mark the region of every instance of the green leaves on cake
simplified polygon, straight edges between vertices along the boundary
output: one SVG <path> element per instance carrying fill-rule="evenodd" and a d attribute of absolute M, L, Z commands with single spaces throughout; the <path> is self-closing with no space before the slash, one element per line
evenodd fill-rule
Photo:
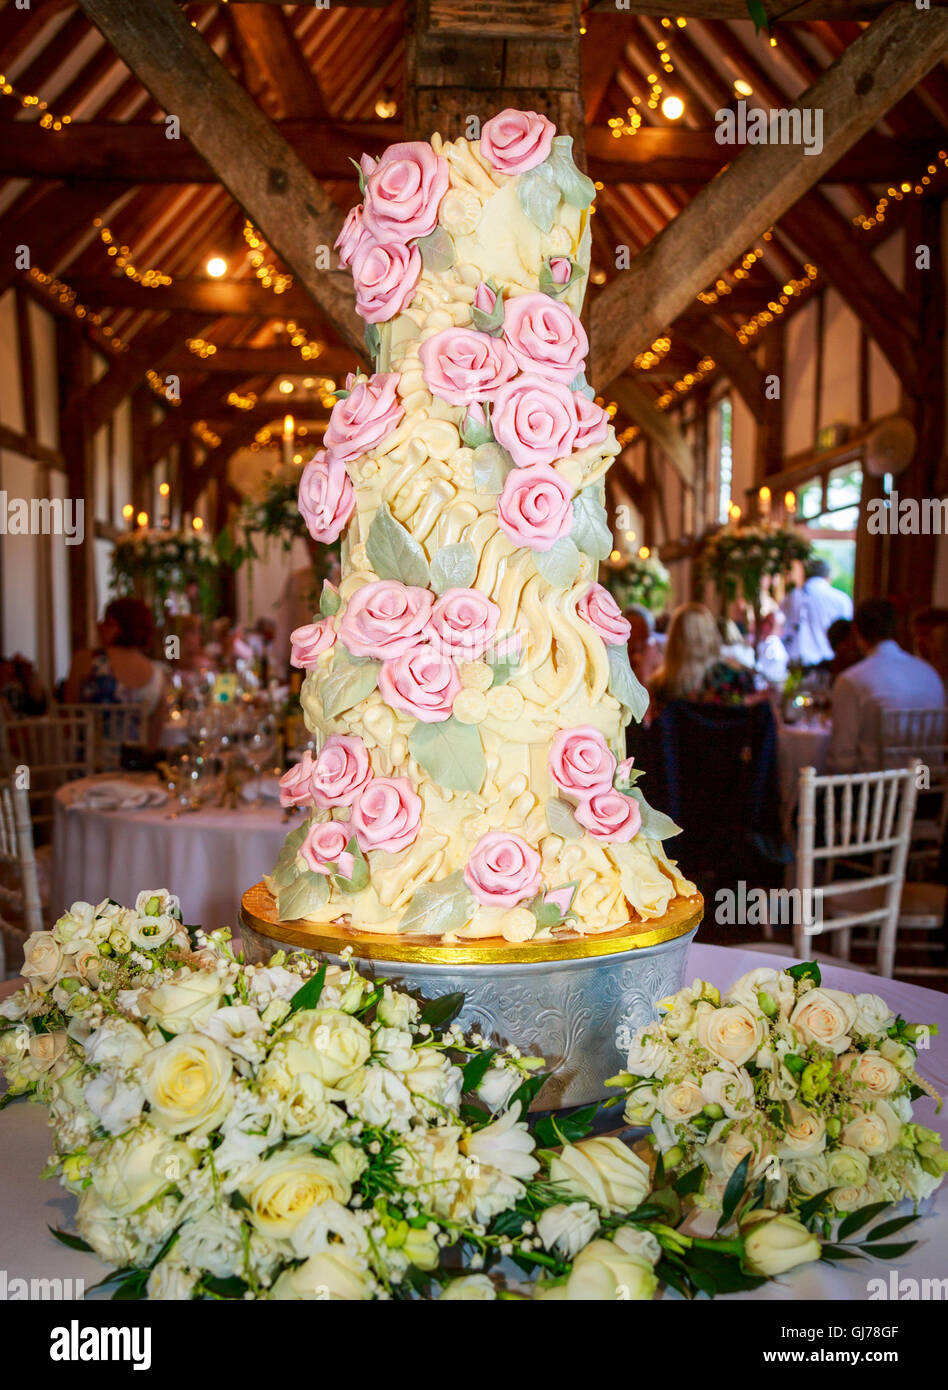
<path fill-rule="evenodd" d="M 308 916 L 322 907 L 328 902 L 330 894 L 329 880 L 325 875 L 307 869 L 300 873 L 289 883 L 280 887 L 277 896 L 277 911 L 281 921 L 292 921 Z"/>
<path fill-rule="evenodd" d="M 387 504 L 382 502 L 369 529 L 365 544 L 366 553 L 375 572 L 381 579 L 395 580 L 407 585 L 428 588 L 430 580 L 429 566 L 424 550 L 405 527 L 393 517 Z"/>
<path fill-rule="evenodd" d="M 398 925 L 398 933 L 439 936 L 462 928 L 474 915 L 477 905 L 464 880 L 463 870 L 459 869 L 443 879 L 423 885 L 414 893 Z"/>
<path fill-rule="evenodd" d="M 482 446 L 494 443 L 494 437 L 489 417 L 489 405 L 476 402 L 469 406 L 460 425 L 460 434 L 462 442 L 465 446 L 476 451 Z"/>
<path fill-rule="evenodd" d="M 339 592 L 324 578 L 319 603 L 319 610 L 322 617 L 332 617 L 338 612 L 341 606 L 341 600 Z"/>
<path fill-rule="evenodd" d="M 452 588 L 468 588 L 473 585 L 477 570 L 476 556 L 472 545 L 467 541 L 440 547 L 435 553 L 430 564 L 430 585 L 439 596 Z"/>
<path fill-rule="evenodd" d="M 424 269 L 431 273 L 440 273 L 450 268 L 457 260 L 456 248 L 452 238 L 445 228 L 437 225 L 429 235 L 419 238 L 416 244 L 420 252 Z"/>
<path fill-rule="evenodd" d="M 298 877 L 302 870 L 302 862 L 299 858 L 299 851 L 309 829 L 309 820 L 289 831 L 285 839 L 274 868 L 269 878 L 268 886 L 273 890 L 287 887 Z"/>
<path fill-rule="evenodd" d="M 332 667 L 319 683 L 319 691 L 324 718 L 328 720 L 350 709 L 368 696 L 377 688 L 380 663 L 369 660 L 353 660 L 338 642 L 334 650 Z"/>
<path fill-rule="evenodd" d="M 556 210 L 561 200 L 575 207 L 588 208 L 595 197 L 595 184 L 576 167 L 572 151 L 572 136 L 558 136 L 553 139 L 550 154 L 543 163 L 519 175 L 517 183 L 517 192 L 520 205 L 526 217 L 546 235 L 552 230 Z"/>
<path fill-rule="evenodd" d="M 599 485 L 590 485 L 583 489 L 573 500 L 573 524 L 571 538 L 577 547 L 593 559 L 599 561 L 606 559 L 613 547 L 613 537 L 608 522 L 607 513 L 600 496 Z"/>
<path fill-rule="evenodd" d="M 410 754 L 438 785 L 453 790 L 479 792 L 486 774 L 486 764 L 480 734 L 474 725 L 462 724 L 452 717 L 437 723 L 417 723 L 408 740 Z"/>
<path fill-rule="evenodd" d="M 359 893 L 367 886 L 369 879 L 369 870 L 367 861 L 354 835 L 347 841 L 344 853 L 348 858 L 335 861 L 331 880 L 342 893 Z"/>
<path fill-rule="evenodd" d="M 533 914 L 537 923 L 537 933 L 557 927 L 569 922 L 578 920 L 576 914 L 571 911 L 570 907 L 578 887 L 578 881 L 573 881 L 557 888 L 541 892 L 527 906 Z"/>
<path fill-rule="evenodd" d="M 666 814 L 650 806 L 646 801 L 641 791 L 634 787 L 626 791 L 624 787 L 618 789 L 638 802 L 642 819 L 640 833 L 644 838 L 660 842 L 682 833 L 682 829 Z"/>
<path fill-rule="evenodd" d="M 566 840 L 573 840 L 581 838 L 584 832 L 575 820 L 572 807 L 565 801 L 557 797 L 550 797 L 545 804 L 545 813 L 548 826 L 551 832 Z"/>
<path fill-rule="evenodd" d="M 595 184 L 577 168 L 573 156 L 573 137 L 565 135 L 553 137 L 551 153 L 546 161 L 564 201 L 579 208 L 588 208 L 595 197 Z"/>
<path fill-rule="evenodd" d="M 631 669 L 627 648 L 623 645 L 606 645 L 609 668 L 608 690 L 620 703 L 629 709 L 636 722 L 641 722 L 647 710 L 649 702 L 648 692 L 641 684 Z"/>
<path fill-rule="evenodd" d="M 506 479 L 514 467 L 510 454 L 499 444 L 492 441 L 482 443 L 474 448 L 473 469 L 475 490 L 480 493 L 496 495 L 501 493 Z"/>
<path fill-rule="evenodd" d="M 580 549 L 571 537 L 562 537 L 546 550 L 536 550 L 532 552 L 535 566 L 540 576 L 555 588 L 568 588 L 576 580 L 581 564 Z"/>
<path fill-rule="evenodd" d="M 515 653 L 498 650 L 489 652 L 485 658 L 489 664 L 492 674 L 491 689 L 508 683 L 518 671 L 521 663 L 521 656 L 519 648 Z"/>
<path fill-rule="evenodd" d="M 503 291 L 498 288 L 492 277 L 485 282 L 487 288 L 494 297 L 492 306 L 488 309 L 480 307 L 476 301 L 472 309 L 472 322 L 475 329 L 493 336 L 501 336 L 503 331 L 504 305 Z"/>

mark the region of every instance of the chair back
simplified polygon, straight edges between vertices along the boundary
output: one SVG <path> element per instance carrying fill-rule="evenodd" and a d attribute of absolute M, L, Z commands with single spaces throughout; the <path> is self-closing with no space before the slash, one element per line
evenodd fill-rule
<path fill-rule="evenodd" d="M 42 910 L 28 794 L 14 779 L 5 778 L 0 781 L 0 979 L 5 969 L 5 938 L 10 935 L 19 947 L 31 933 L 43 930 Z"/>
<path fill-rule="evenodd" d="M 88 720 L 92 731 L 92 741 L 90 753 L 91 770 L 95 772 L 113 772 L 121 767 L 122 745 L 141 744 L 143 735 L 143 711 L 140 704 L 129 702 L 112 704 L 102 703 L 64 703 L 56 707 L 55 716 L 73 724 Z"/>
<path fill-rule="evenodd" d="M 924 775 L 917 806 L 916 837 L 931 844 L 940 845 L 944 842 L 948 820 L 948 708 L 919 710 L 901 709 L 883 711 L 881 715 L 881 738 L 884 767 L 904 767 L 914 758 L 920 761 Z"/>
<path fill-rule="evenodd" d="M 891 978 L 894 962 L 896 929 L 916 801 L 918 762 L 907 767 L 861 773 L 818 776 L 813 766 L 801 769 L 798 824 L 797 885 L 802 899 L 794 921 L 794 953 L 802 959 L 812 952 L 812 937 L 838 931 L 848 933 L 856 925 L 871 925 L 879 929 L 876 969 L 880 975 Z M 873 865 L 869 876 L 832 880 L 834 863 L 868 855 Z M 854 894 L 854 910 L 830 917 L 823 909 L 827 898 L 837 899 L 844 910 L 847 894 Z M 822 882 L 817 883 L 817 864 Z"/>
<path fill-rule="evenodd" d="M 55 715 L 8 719 L 0 712 L 0 776 L 12 777 L 20 767 L 27 769 L 29 797 L 34 827 L 52 823 L 52 796 L 63 783 L 90 774 L 93 769 L 93 730 L 89 714 Z"/>

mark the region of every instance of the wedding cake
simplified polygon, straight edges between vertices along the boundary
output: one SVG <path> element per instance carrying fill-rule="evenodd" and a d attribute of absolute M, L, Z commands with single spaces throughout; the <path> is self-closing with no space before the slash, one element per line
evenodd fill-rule
<path fill-rule="evenodd" d="M 505 110 L 484 123 L 478 140 L 403 142 L 361 162 L 362 201 L 349 212 L 337 244 L 341 264 L 351 270 L 374 372 L 352 376 L 338 396 L 321 448 L 302 471 L 298 506 L 315 541 L 342 540 L 341 582 L 323 587 L 318 618 L 293 633 L 292 663 L 305 671 L 300 703 L 317 746 L 281 780 L 281 800 L 306 810 L 266 881 L 280 921 L 341 925 L 358 934 L 418 936 L 448 944 L 490 939 L 510 943 L 608 933 L 663 917 L 673 900 L 696 893 L 661 845 L 676 827 L 647 804 L 624 748 L 624 728 L 648 703 L 627 656 L 628 623 L 596 574 L 613 543 L 604 502 L 605 474 L 619 448 L 609 417 L 585 379 L 588 339 L 579 318 L 589 268 L 592 185 L 572 161 L 571 144 L 543 114 Z"/>

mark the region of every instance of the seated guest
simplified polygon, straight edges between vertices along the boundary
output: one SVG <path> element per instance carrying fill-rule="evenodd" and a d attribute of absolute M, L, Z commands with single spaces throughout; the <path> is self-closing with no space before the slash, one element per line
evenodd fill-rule
<path fill-rule="evenodd" d="M 832 623 L 827 630 L 827 639 L 834 653 L 832 660 L 825 664 L 834 683 L 839 676 L 862 659 L 862 654 L 859 647 L 855 626 L 852 620 L 841 618 Z"/>
<path fill-rule="evenodd" d="M 634 604 L 627 608 L 624 615 L 629 622 L 631 631 L 628 641 L 628 650 L 631 667 L 639 681 L 646 687 L 657 669 L 662 663 L 662 653 L 658 645 L 654 640 L 654 616 L 642 605 Z"/>
<path fill-rule="evenodd" d="M 895 640 L 897 622 L 895 609 L 886 599 L 869 599 L 860 604 L 854 618 L 856 638 L 864 658 L 840 675 L 833 688 L 833 727 L 826 765 L 830 772 L 869 771 L 883 766 L 880 713 L 888 709 L 937 709 L 945 706 L 945 692 L 937 672 L 926 662 L 905 652 Z"/>
<path fill-rule="evenodd" d="M 929 607 L 918 612 L 914 615 L 912 622 L 914 644 L 917 655 L 935 668 L 941 678 L 944 685 L 948 690 L 948 608 Z"/>
<path fill-rule="evenodd" d="M 786 649 L 780 634 L 783 618 L 782 612 L 772 600 L 770 610 L 761 616 L 758 634 L 756 667 L 763 679 L 768 685 L 783 686 L 787 678 L 788 659 Z"/>
<path fill-rule="evenodd" d="M 810 562 L 807 569 L 807 578 L 803 586 L 791 592 L 784 601 L 783 610 L 786 622 L 783 637 L 789 661 L 808 668 L 832 659 L 833 652 L 826 635 L 828 627 L 838 618 L 852 618 L 853 609 L 851 597 L 829 584 L 830 569 L 825 561 L 817 559 Z"/>
<path fill-rule="evenodd" d="M 740 703 L 754 691 L 753 673 L 722 660 L 720 635 L 714 617 L 704 604 L 690 602 L 679 607 L 673 615 L 669 629 L 663 663 L 649 683 L 653 715 L 676 699 L 728 703 Z"/>
<path fill-rule="evenodd" d="M 149 655 L 154 633 L 154 622 L 150 609 L 140 600 L 128 596 L 109 603 L 100 632 L 101 645 L 93 650 L 85 649 L 75 653 L 65 687 L 66 701 L 97 704 L 139 704 L 142 714 L 141 742 L 151 748 L 157 747 L 166 713 L 168 680 L 164 667 L 152 660 Z"/>
<path fill-rule="evenodd" d="M 754 650 L 745 639 L 738 624 L 731 617 L 722 617 L 717 620 L 718 631 L 721 639 L 720 657 L 724 660 L 736 665 L 750 669 L 754 668 Z"/>
<path fill-rule="evenodd" d="M 32 663 L 18 652 L 10 659 L 0 656 L 0 712 L 10 718 L 41 715 L 45 713 L 47 701 L 45 692 Z"/>

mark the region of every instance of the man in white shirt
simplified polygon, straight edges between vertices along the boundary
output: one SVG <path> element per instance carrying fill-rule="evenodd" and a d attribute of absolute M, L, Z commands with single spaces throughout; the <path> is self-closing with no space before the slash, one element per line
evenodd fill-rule
<path fill-rule="evenodd" d="M 833 659 L 834 652 L 826 636 L 827 628 L 838 618 L 852 618 L 853 609 L 851 597 L 829 584 L 829 567 L 825 561 L 813 560 L 808 567 L 808 576 L 803 586 L 790 593 L 784 602 L 783 609 L 786 619 L 783 638 L 789 661 L 801 663 L 805 667 L 812 667 Z"/>
<path fill-rule="evenodd" d="M 945 705 L 945 692 L 937 672 L 926 662 L 905 652 L 895 641 L 896 615 L 893 607 L 887 600 L 873 599 L 859 604 L 854 620 L 857 639 L 864 658 L 839 676 L 833 688 L 833 729 L 827 757 L 827 770 L 836 773 L 873 770 L 885 766 L 881 742 L 881 711 L 896 709 L 942 709 Z"/>

